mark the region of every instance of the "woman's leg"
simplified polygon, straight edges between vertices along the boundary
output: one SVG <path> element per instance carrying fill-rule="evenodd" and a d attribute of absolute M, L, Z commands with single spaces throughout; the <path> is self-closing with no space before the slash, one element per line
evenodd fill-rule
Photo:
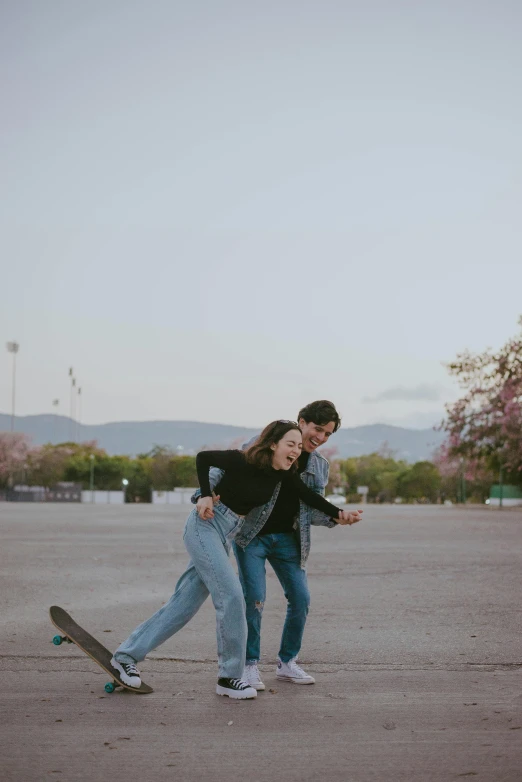
<path fill-rule="evenodd" d="M 229 560 L 227 536 L 235 525 L 219 510 L 219 506 L 214 506 L 214 518 L 210 521 L 202 520 L 196 513 L 191 515 L 187 523 L 184 540 L 191 559 L 201 579 L 210 593 L 216 610 L 216 623 L 219 671 L 219 677 L 237 679 L 241 679 L 244 667 L 247 631 L 244 600 L 241 586 Z"/>
<path fill-rule="evenodd" d="M 239 576 L 246 604 L 246 616 L 248 631 L 246 653 L 246 665 L 251 665 L 260 661 L 260 647 L 262 614 L 266 596 L 266 560 L 269 550 L 269 536 L 255 537 L 244 549 L 234 543 L 234 552 L 237 560 Z"/>
<path fill-rule="evenodd" d="M 114 657 L 118 662 L 130 663 L 142 661 L 150 651 L 163 643 L 189 622 L 197 612 L 208 596 L 209 592 L 205 584 L 200 577 L 193 563 L 189 561 L 189 565 L 178 581 L 174 593 L 168 602 L 157 611 L 154 615 L 137 627 L 125 641 L 116 650 Z"/>

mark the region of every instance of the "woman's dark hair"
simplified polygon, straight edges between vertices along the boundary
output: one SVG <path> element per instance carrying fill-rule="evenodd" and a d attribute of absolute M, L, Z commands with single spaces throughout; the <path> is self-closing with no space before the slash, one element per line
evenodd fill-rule
<path fill-rule="evenodd" d="M 257 467 L 265 469 L 271 468 L 273 451 L 271 446 L 278 443 L 289 431 L 295 430 L 300 432 L 297 422 L 286 420 L 278 420 L 272 422 L 265 427 L 255 442 L 244 452 L 247 463 L 251 464 Z M 290 469 L 297 469 L 297 460 L 296 460 Z"/>
<path fill-rule="evenodd" d="M 334 422 L 334 433 L 338 430 L 341 424 L 341 420 L 340 416 L 332 402 L 325 400 L 319 400 L 309 404 L 299 411 L 298 416 L 298 421 L 302 418 L 308 423 L 312 422 L 321 426 L 325 426 L 330 422 Z"/>

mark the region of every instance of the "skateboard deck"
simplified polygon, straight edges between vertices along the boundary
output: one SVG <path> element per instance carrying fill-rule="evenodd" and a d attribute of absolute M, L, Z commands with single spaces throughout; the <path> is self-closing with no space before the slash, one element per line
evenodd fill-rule
<path fill-rule="evenodd" d="M 65 610 L 57 606 L 52 606 L 49 611 L 51 621 L 61 632 L 65 634 L 65 638 L 58 636 L 53 637 L 53 643 L 58 646 L 64 641 L 74 643 L 106 672 L 113 680 L 105 685 L 106 692 L 113 692 L 118 686 L 139 694 L 147 694 L 153 692 L 153 688 L 143 682 L 139 688 L 131 687 L 123 682 L 118 671 L 113 668 L 110 662 L 113 656 L 111 652 L 79 625 L 75 621 Z"/>

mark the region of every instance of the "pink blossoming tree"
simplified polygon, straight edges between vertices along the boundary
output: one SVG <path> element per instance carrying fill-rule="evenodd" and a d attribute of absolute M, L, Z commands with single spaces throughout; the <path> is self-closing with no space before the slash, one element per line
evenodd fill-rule
<path fill-rule="evenodd" d="M 449 470 L 453 459 L 462 456 L 466 461 L 466 471 L 471 479 L 476 479 L 485 469 L 496 471 L 502 467 L 511 480 L 518 483 L 522 482 L 522 330 L 517 336 L 510 340 L 498 351 L 487 350 L 480 354 L 463 353 L 457 356 L 456 360 L 448 365 L 449 373 L 457 379 L 465 394 L 456 402 L 446 406 L 447 417 L 441 427 L 449 435 L 442 453 L 445 459 L 439 459 L 439 470 L 443 460 L 447 461 Z M 518 322 L 522 328 L 522 317 Z"/>
<path fill-rule="evenodd" d="M 24 466 L 28 457 L 29 451 L 29 439 L 25 434 L 14 432 L 0 432 L 0 487 L 6 487 L 10 482 L 15 482 L 20 473 L 24 470 Z"/>

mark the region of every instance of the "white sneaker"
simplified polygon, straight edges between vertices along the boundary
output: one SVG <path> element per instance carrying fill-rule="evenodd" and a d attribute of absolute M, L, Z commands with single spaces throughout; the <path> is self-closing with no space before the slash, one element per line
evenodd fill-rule
<path fill-rule="evenodd" d="M 315 680 L 312 676 L 306 673 L 297 663 L 297 658 L 294 658 L 285 663 L 278 658 L 277 679 L 289 681 L 298 684 L 314 684 Z"/>
<path fill-rule="evenodd" d="M 113 657 L 111 660 L 111 666 L 117 670 L 122 681 L 129 686 L 135 688 L 139 688 L 141 685 L 140 673 L 134 663 L 119 662 Z"/>
<path fill-rule="evenodd" d="M 257 691 L 265 691 L 265 684 L 261 680 L 258 668 L 257 663 L 246 665 L 242 676 L 242 680 L 248 684 Z"/>

